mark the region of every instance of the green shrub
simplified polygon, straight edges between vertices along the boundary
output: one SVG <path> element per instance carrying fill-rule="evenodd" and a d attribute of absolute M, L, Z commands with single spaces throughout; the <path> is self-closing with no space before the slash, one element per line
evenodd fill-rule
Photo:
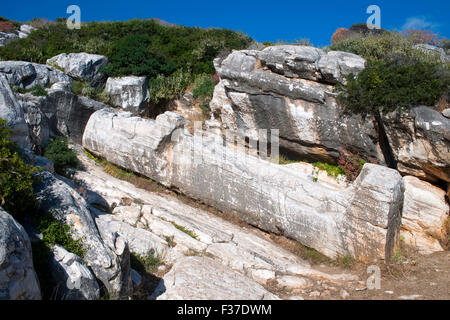
<path fill-rule="evenodd" d="M 83 23 L 80 29 L 69 30 L 63 19 L 57 22 L 42 21 L 39 25 L 40 29 L 33 32 L 29 37 L 12 41 L 5 46 L 0 48 L 0 59 L 7 60 L 30 61 L 45 64 L 46 60 L 61 53 L 78 52 L 84 51 L 107 56 L 112 63 L 104 69 L 108 75 L 146 75 L 151 79 L 160 74 L 169 75 L 180 68 L 190 68 L 194 74 L 208 73 L 214 74 L 213 60 L 222 50 L 245 49 L 253 40 L 241 33 L 223 29 L 212 29 L 192 28 L 179 26 L 165 27 L 150 20 L 134 20 L 123 22 L 97 22 Z"/>
<path fill-rule="evenodd" d="M 345 175 L 345 173 L 346 173 L 344 169 L 338 166 L 329 164 L 328 163 L 318 162 L 314 162 L 312 165 L 320 170 L 326 171 L 328 175 L 334 177 L 335 179 L 340 175 Z"/>
<path fill-rule="evenodd" d="M 162 101 L 167 101 L 171 100 L 184 93 L 188 85 L 191 81 L 192 76 L 189 70 L 179 69 L 171 75 L 167 76 L 160 74 L 154 79 L 150 80 L 149 85 L 149 89 L 151 101 L 157 104 Z"/>
<path fill-rule="evenodd" d="M 210 100 L 212 99 L 213 93 L 215 86 L 215 84 L 211 76 L 206 74 L 204 74 L 197 76 L 197 77 L 194 81 L 193 85 L 194 89 L 193 90 L 193 94 L 194 98 L 199 99 L 206 98 L 204 99 Z"/>
<path fill-rule="evenodd" d="M 386 113 L 394 110 L 398 108 L 406 108 L 421 105 L 434 106 L 441 96 L 449 90 L 450 78 L 448 67 L 437 63 L 429 63 L 419 61 L 413 58 L 398 57 L 385 60 L 375 61 L 368 62 L 365 69 L 356 77 L 352 75 L 347 78 L 348 83 L 344 86 L 338 86 L 337 88 L 340 92 L 338 99 L 349 111 L 359 113 L 382 112 Z"/>
<path fill-rule="evenodd" d="M 102 67 L 100 70 L 108 76 L 123 76 L 128 75 L 147 76 L 151 78 L 155 77 L 159 74 L 169 75 L 176 70 L 176 64 L 172 61 L 166 58 L 165 58 L 156 51 L 150 51 L 148 49 L 153 39 L 149 35 L 141 34 L 132 34 L 113 43 L 109 57 L 110 63 Z"/>
<path fill-rule="evenodd" d="M 371 34 L 369 35 L 362 35 L 346 38 L 330 46 L 331 50 L 341 51 L 353 53 L 361 56 L 370 62 L 379 61 L 385 61 L 397 57 L 403 57 L 426 63 L 435 63 L 439 61 L 440 57 L 437 55 L 426 54 L 420 50 L 413 49 L 414 41 L 405 37 L 400 34 L 392 32 L 385 32 L 380 35 Z"/>
<path fill-rule="evenodd" d="M 6 124 L 6 120 L 0 119 L 0 205 L 15 218 L 21 218 L 25 213 L 32 213 L 36 208 L 37 203 L 35 198 L 33 189 L 34 175 L 37 169 L 24 163 L 23 159 L 18 155 L 18 150 L 15 144 L 11 142 L 10 131 Z"/>
<path fill-rule="evenodd" d="M 71 234 L 69 226 L 55 219 L 51 213 L 47 213 L 43 215 L 35 218 L 36 228 L 42 233 L 43 237 L 42 241 L 49 247 L 52 245 L 59 245 L 65 248 L 66 250 L 75 254 L 82 258 L 83 258 L 86 252 L 81 239 L 74 240 Z"/>
<path fill-rule="evenodd" d="M 37 85 L 33 87 L 31 91 L 32 95 L 37 96 L 45 96 L 47 95 L 47 91 L 41 85 Z"/>
<path fill-rule="evenodd" d="M 79 161 L 74 150 L 70 149 L 68 146 L 68 139 L 65 137 L 59 137 L 52 141 L 47 145 L 45 149 L 44 156 L 51 160 L 54 164 L 54 169 L 58 174 L 65 175 L 68 168 L 75 168 L 79 165 Z"/>

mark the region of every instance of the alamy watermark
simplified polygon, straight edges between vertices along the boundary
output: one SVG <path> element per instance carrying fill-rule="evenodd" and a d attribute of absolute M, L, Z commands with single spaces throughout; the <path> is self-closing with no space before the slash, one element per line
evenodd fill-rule
<path fill-rule="evenodd" d="M 80 29 L 81 27 L 81 10 L 79 6 L 77 5 L 71 5 L 67 7 L 66 13 L 71 15 L 67 18 L 66 22 L 67 28 L 71 30 L 76 29 Z"/>
<path fill-rule="evenodd" d="M 377 29 L 381 29 L 381 10 L 379 6 L 375 5 L 371 5 L 367 8 L 366 12 L 367 14 L 371 14 L 367 20 L 366 24 L 367 26 L 370 30 Z"/>

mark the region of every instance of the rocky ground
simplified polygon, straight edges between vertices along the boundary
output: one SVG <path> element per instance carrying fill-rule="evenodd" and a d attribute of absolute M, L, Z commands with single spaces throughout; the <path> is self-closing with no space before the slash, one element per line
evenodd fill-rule
<path fill-rule="evenodd" d="M 449 271 L 450 253 L 446 251 L 427 256 L 412 255 L 389 267 L 381 265 L 381 290 L 371 290 L 367 288 L 366 281 L 371 274 L 366 272 L 368 265 L 352 262 L 349 267 L 329 260 L 305 256 L 300 252 L 301 245 L 284 237 L 272 235 L 250 226 L 237 219 L 180 196 L 162 187 L 153 186 L 153 191 L 148 191 L 107 174 L 104 167 L 88 157 L 80 146 L 76 146 L 83 169 L 76 171 L 73 177 L 76 184 L 83 188 L 88 202 L 100 203 L 99 196 L 114 208 L 111 214 L 98 214 L 97 221 L 98 226 L 116 224 L 129 242 L 131 251 L 138 253 L 145 251 L 147 246 L 155 247 L 163 262 L 153 274 L 144 276 L 149 298 L 172 299 L 178 297 L 187 298 L 193 294 L 197 300 L 220 296 L 220 288 L 214 285 L 207 291 L 208 284 L 220 282 L 224 275 L 231 271 L 231 281 L 226 287 L 227 293 L 245 299 L 250 298 L 315 299 L 400 299 L 404 298 L 431 299 L 448 299 L 450 295 L 450 282 Z M 176 275 L 192 285 L 168 285 Z M 201 291 L 189 290 L 194 283 L 203 288 Z M 144 238 L 137 234 L 151 232 L 152 238 Z M 239 281 L 233 278 L 233 271 L 239 273 Z M 144 241 L 133 241 L 133 238 L 154 242 L 149 244 Z M 247 290 L 241 289 L 244 282 Z M 155 294 L 151 292 L 157 286 Z"/>

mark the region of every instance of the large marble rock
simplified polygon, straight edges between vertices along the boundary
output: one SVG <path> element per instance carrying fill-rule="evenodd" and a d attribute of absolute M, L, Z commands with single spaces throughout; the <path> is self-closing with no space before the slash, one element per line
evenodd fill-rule
<path fill-rule="evenodd" d="M 10 42 L 14 40 L 19 38 L 19 35 L 15 33 L 10 33 L 0 32 L 0 47 L 4 46 Z"/>
<path fill-rule="evenodd" d="M 440 58 L 442 60 L 441 61 L 445 62 L 450 60 L 450 58 L 446 53 L 444 49 L 439 47 L 427 44 L 417 44 L 413 46 L 415 47 L 414 48 L 432 56 L 436 56 Z"/>
<path fill-rule="evenodd" d="M 343 82 L 345 77 L 351 73 L 357 74 L 364 69 L 365 64 L 365 60 L 359 56 L 350 53 L 334 51 L 326 52 L 318 48 L 306 46 L 288 45 L 276 46 L 266 48 L 261 51 L 250 52 L 254 53 L 261 63 L 270 68 L 273 72 L 282 74 L 290 78 L 297 78 L 334 83 Z"/>
<path fill-rule="evenodd" d="M 63 53 L 51 58 L 46 61 L 47 65 L 54 66 L 62 69 L 68 75 L 75 79 L 86 81 L 90 83 L 94 87 L 101 87 L 106 79 L 105 75 L 100 72 L 100 68 L 108 63 L 108 59 L 104 56 L 95 54 L 90 54 L 82 52 L 78 53 L 68 53 L 70 54 Z"/>
<path fill-rule="evenodd" d="M 314 181 L 308 174 L 265 161 L 223 144 L 222 136 L 193 136 L 180 129 L 183 124 L 183 118 L 169 111 L 159 116 L 155 120 L 143 119 L 131 114 L 110 109 L 103 109 L 94 113 L 88 122 L 83 137 L 83 146 L 90 151 L 120 166 L 147 176 L 167 186 L 173 186 L 190 196 L 226 212 L 237 212 L 243 220 L 264 230 L 288 236 L 333 258 L 342 255 L 350 255 L 362 260 L 377 258 L 389 259 L 395 246 L 400 225 L 401 206 L 403 199 L 403 183 L 398 171 L 372 164 L 366 164 L 356 181 L 345 188 L 330 187 Z"/>
<path fill-rule="evenodd" d="M 239 273 L 227 268 L 218 262 L 208 257 L 185 257 L 175 263 L 170 272 L 165 275 L 157 290 L 164 293 L 156 298 L 159 300 L 278 300 L 279 298 L 265 289 L 260 285 Z"/>
<path fill-rule="evenodd" d="M 24 33 L 28 35 L 34 31 L 37 30 L 37 29 L 32 26 L 25 24 L 23 24 L 20 26 L 20 30 L 23 34 Z"/>
<path fill-rule="evenodd" d="M 331 274 L 319 271 L 297 255 L 271 240 L 268 235 L 251 227 L 233 223 L 195 206 L 187 204 L 172 196 L 162 193 L 151 192 L 137 187 L 128 182 L 112 177 L 79 149 L 79 158 L 85 170 L 77 170 L 73 178 L 83 183 L 85 188 L 105 199 L 114 209 L 112 214 L 96 214 L 96 221 L 101 233 L 105 230 L 116 231 L 126 238 L 132 252 L 145 256 L 151 249 L 167 265 L 173 264 L 185 255 L 206 255 L 220 262 L 225 266 L 239 272 L 262 285 L 266 285 L 268 280 L 278 280 L 282 283 L 286 282 L 284 277 L 289 275 L 292 282 L 305 282 L 304 278 L 335 283 L 347 283 L 360 280 L 349 273 Z M 180 226 L 189 231 L 195 238 L 180 230 Z"/>
<path fill-rule="evenodd" d="M 21 94 L 16 92 L 16 97 L 23 110 L 24 114 L 24 118 L 29 128 L 29 134 L 31 145 L 31 150 L 37 154 L 42 154 L 43 149 L 50 139 L 51 130 L 49 121 L 46 115 L 40 110 L 40 104 L 47 98 L 40 96 L 35 96 L 30 93 Z"/>
<path fill-rule="evenodd" d="M 56 298 L 60 300 L 95 300 L 100 298 L 100 290 L 96 278 L 81 258 L 74 254 L 69 252 L 62 247 L 57 245 L 51 247 L 52 252 L 52 256 L 50 260 L 50 267 L 52 271 L 51 275 L 55 285 Z"/>
<path fill-rule="evenodd" d="M 39 173 L 40 181 L 35 187 L 36 198 L 39 202 L 39 212 L 51 212 L 54 218 L 70 226 L 70 230 L 74 239 L 81 239 L 86 251 L 84 259 L 95 275 L 104 285 L 112 298 L 124 298 L 130 296 L 132 289 L 129 259 L 129 253 L 127 245 L 123 240 L 117 237 L 102 238 L 92 217 L 85 199 L 73 188 L 65 182 L 49 172 L 44 171 Z M 123 265 L 123 261 L 128 262 L 128 265 Z"/>
<path fill-rule="evenodd" d="M 10 215 L 0 207 L 0 300 L 37 300 L 41 299 L 41 294 L 38 280 L 33 266 L 31 244 L 28 236 L 23 227 Z"/>
<path fill-rule="evenodd" d="M 111 77 L 107 79 L 105 90 L 108 94 L 111 102 L 113 106 L 121 107 L 122 109 L 136 113 L 141 113 L 148 104 L 150 97 L 148 86 L 148 82 L 146 77 L 128 76 L 124 77 L 119 77 L 113 78 Z"/>
<path fill-rule="evenodd" d="M 31 135 L 36 149 L 42 149 L 48 140 L 50 134 L 67 136 L 76 143 L 81 143 L 81 139 L 84 131 L 85 126 L 91 114 L 96 111 L 106 107 L 103 103 L 81 96 L 76 95 L 64 87 L 64 83 L 57 83 L 48 90 L 48 95 L 41 97 L 36 97 L 30 94 L 16 94 L 25 111 L 25 118 L 30 127 Z"/>
<path fill-rule="evenodd" d="M 222 61 L 215 59 L 215 67 L 221 79 L 220 83 L 216 86 L 210 106 L 214 118 L 221 121 L 223 128 L 239 132 L 258 141 L 258 129 L 279 129 L 280 146 L 305 159 L 325 161 L 333 161 L 339 158 L 339 151 L 343 149 L 359 154 L 364 157 L 378 159 L 379 163 L 385 162 L 379 139 L 378 124 L 372 116 L 351 115 L 345 113 L 343 109 L 337 102 L 333 84 L 345 82 L 344 77 L 352 73 L 357 74 L 364 68 L 365 60 L 358 56 L 342 52 L 333 52 L 326 53 L 320 49 L 303 46 L 278 46 L 267 48 L 261 51 L 249 50 L 235 51 Z"/>
<path fill-rule="evenodd" d="M 402 214 L 402 218 L 401 235 L 405 243 L 416 248 L 423 254 L 429 254 L 438 251 L 444 251 L 438 240 L 446 238 L 445 224 L 449 214 L 449 207 L 445 197 L 445 191 L 415 177 L 407 176 L 403 178 L 405 189 L 405 193 Z"/>
<path fill-rule="evenodd" d="M 407 112 L 393 112 L 381 117 L 391 149 L 399 171 L 403 174 L 408 175 L 412 175 L 431 182 L 435 182 L 442 180 L 446 182 L 450 182 L 450 119 L 446 118 L 440 113 L 428 107 L 420 106 L 413 109 Z"/>
<path fill-rule="evenodd" d="M 7 124 L 11 129 L 12 141 L 16 142 L 20 147 L 25 148 L 30 148 L 31 146 L 30 135 L 28 126 L 26 121 L 25 121 L 23 109 L 17 100 L 8 83 L 5 77 L 0 72 L 0 118 L 6 120 Z"/>
<path fill-rule="evenodd" d="M 26 89 L 30 89 L 37 85 L 44 87 L 48 86 L 57 82 L 72 82 L 72 79 L 61 71 L 49 66 L 35 63 L 20 61 L 0 61 L 0 74 L 4 75 L 10 84 Z"/>

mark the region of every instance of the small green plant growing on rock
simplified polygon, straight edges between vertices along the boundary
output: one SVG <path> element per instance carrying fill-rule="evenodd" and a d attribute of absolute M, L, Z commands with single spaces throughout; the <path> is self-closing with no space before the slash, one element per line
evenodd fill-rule
<path fill-rule="evenodd" d="M 345 173 L 346 173 L 344 169 L 338 166 L 329 164 L 327 163 L 319 162 L 315 162 L 311 165 L 319 170 L 321 170 L 326 171 L 328 175 L 333 177 L 336 179 L 337 179 L 339 175 L 345 175 Z"/>
<path fill-rule="evenodd" d="M 66 250 L 75 254 L 82 258 L 83 258 L 86 252 L 81 239 L 74 240 L 70 230 L 70 226 L 69 226 L 54 218 L 51 212 L 35 218 L 35 222 L 38 230 L 42 233 L 43 237 L 42 241 L 48 246 L 55 245 L 57 244 L 65 248 Z"/>
<path fill-rule="evenodd" d="M 60 137 L 55 139 L 48 144 L 45 149 L 44 156 L 51 160 L 54 164 L 55 171 L 59 174 L 66 175 L 67 169 L 71 168 L 75 168 L 79 166 L 79 161 L 74 150 L 70 149 L 68 145 L 68 139 L 65 137 Z"/>
<path fill-rule="evenodd" d="M 156 272 L 158 268 L 162 263 L 162 261 L 157 255 L 154 249 L 151 249 L 148 253 L 147 255 L 142 255 L 134 253 L 130 254 L 130 259 L 131 267 L 140 273 L 148 273 L 152 274 Z"/>
<path fill-rule="evenodd" d="M 196 235 L 195 232 L 192 231 L 183 226 L 179 225 L 172 221 L 169 221 L 175 228 L 185 233 L 191 237 L 195 239 L 198 239 L 197 233 Z"/>
<path fill-rule="evenodd" d="M 31 91 L 32 95 L 37 96 L 46 96 L 47 94 L 47 90 L 46 92 L 45 88 L 40 85 L 37 85 L 33 87 Z"/>

